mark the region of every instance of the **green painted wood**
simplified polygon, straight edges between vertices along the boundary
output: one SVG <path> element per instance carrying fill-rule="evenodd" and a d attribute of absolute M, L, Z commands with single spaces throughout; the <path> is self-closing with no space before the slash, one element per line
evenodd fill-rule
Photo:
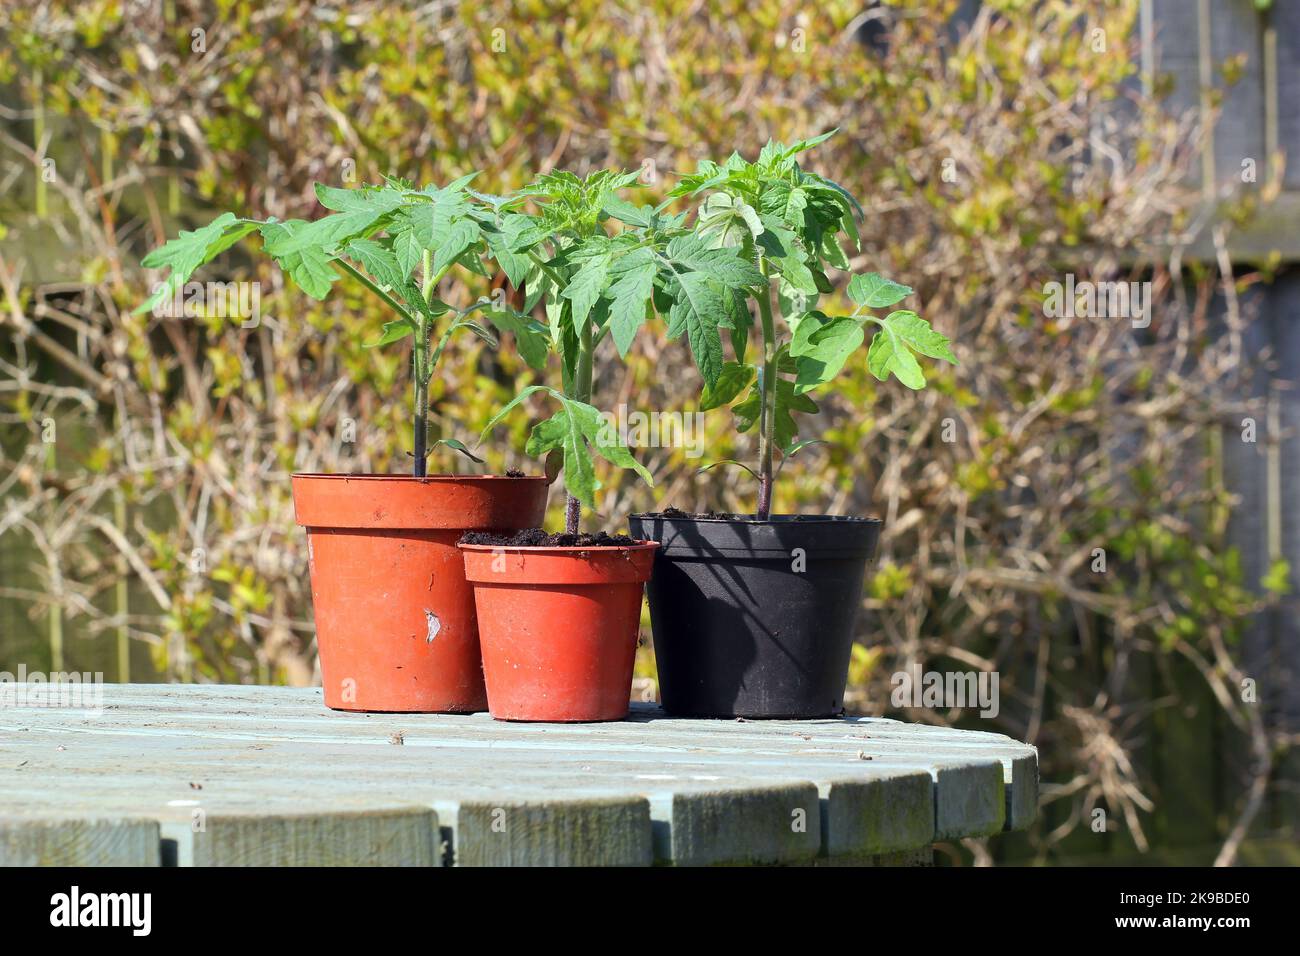
<path fill-rule="evenodd" d="M 778 864 L 812 860 L 820 851 L 822 836 L 821 810 L 817 787 L 812 784 L 794 784 L 741 791 L 722 788 L 702 792 L 666 791 L 652 798 L 651 807 L 655 825 L 656 855 L 661 860 L 684 866 L 713 865 Z"/>
<path fill-rule="evenodd" d="M 158 866 L 160 862 L 159 824 L 149 819 L 121 819 L 68 816 L 25 815 L 16 814 L 0 816 L 0 866 Z"/>
<path fill-rule="evenodd" d="M 965 837 L 991 835 L 1002 830 L 1006 821 L 1005 789 L 999 768 L 985 763 L 971 763 L 964 766 L 947 767 L 938 771 L 935 784 L 936 798 L 935 839 L 957 839 Z"/>
<path fill-rule="evenodd" d="M 875 718 L 790 722 L 689 721 L 664 720 L 661 711 L 650 705 L 634 705 L 632 722 L 578 726 L 522 724 L 494 743 L 494 747 L 572 751 L 576 744 L 595 760 L 622 754 L 712 753 L 716 761 L 783 764 L 798 773 L 814 759 L 855 763 L 867 756 L 881 769 L 927 768 L 991 757 L 1003 761 L 1005 782 L 1013 782 L 1013 760 L 1035 752 L 1001 735 L 910 724 Z M 334 742 L 360 741 L 385 746 L 394 734 L 401 734 L 407 746 L 479 748 L 483 743 L 478 724 L 500 727 L 484 713 L 457 719 L 442 717 L 434 725 L 396 715 L 374 715 L 321 711 L 318 691 L 311 701 L 289 688 L 192 686 L 189 691 L 202 705 L 190 709 L 158 697 L 154 685 L 121 685 L 114 688 L 116 699 L 86 732 L 117 727 L 131 728 L 133 733 L 247 739 L 273 738 Z M 1010 792 L 1016 804 L 1008 813 L 1008 819 L 1027 823 L 1036 811 L 1036 775 L 1023 773 Z M 785 746 L 778 752 L 757 745 L 781 738 Z M 642 721 L 654 725 L 653 736 L 636 729 Z M 925 739 L 924 754 L 917 762 L 916 739 Z M 265 711 L 265 700 L 277 701 L 273 715 Z"/>
<path fill-rule="evenodd" d="M 472 801 L 458 805 L 454 840 L 455 866 L 565 866 L 580 865 L 649 866 L 652 858 L 649 802 L 643 798 L 595 798 L 579 800 L 543 799 L 528 801 Z"/>
<path fill-rule="evenodd" d="M 821 791 L 823 855 L 830 857 L 889 854 L 931 844 L 935 833 L 935 817 L 932 810 L 934 782 L 928 772 L 903 772 L 895 776 L 866 780 L 843 780 L 824 785 Z"/>
<path fill-rule="evenodd" d="M 163 823 L 161 834 L 171 865 L 189 866 L 437 866 L 443 861 L 437 814 L 428 808 L 413 807 L 404 809 L 287 813 L 251 809 L 241 814 L 207 813 L 196 807 L 189 820 Z"/>
<path fill-rule="evenodd" d="M 182 865 L 360 860 L 430 864 L 669 864 L 792 863 L 850 855 L 861 857 L 923 849 L 934 839 L 984 834 L 1033 820 L 1037 783 L 1036 750 L 1002 736 L 872 719 L 755 722 L 670 720 L 654 707 L 637 706 L 630 721 L 592 725 L 505 724 L 480 715 L 378 715 L 330 712 L 322 707 L 319 689 L 185 685 L 106 685 L 101 712 L 35 707 L 0 710 L 0 727 L 14 759 L 0 767 L 0 814 L 19 806 L 47 805 L 71 815 L 134 815 L 158 821 L 169 861 Z M 207 829 L 193 830 L 195 811 L 202 813 Z M 337 835 L 351 827 L 361 828 L 356 840 Z"/>

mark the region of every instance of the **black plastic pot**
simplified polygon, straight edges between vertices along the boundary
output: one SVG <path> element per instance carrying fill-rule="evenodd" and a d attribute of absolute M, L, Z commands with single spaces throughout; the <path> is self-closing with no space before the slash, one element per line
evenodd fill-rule
<path fill-rule="evenodd" d="M 662 705 L 671 715 L 701 717 L 791 718 L 829 717 L 841 713 L 855 622 L 868 563 L 873 559 L 882 522 L 878 519 L 831 516 L 774 516 L 766 522 L 734 517 L 700 518 L 641 514 L 629 518 L 633 537 L 660 541 L 648 593 Z"/>

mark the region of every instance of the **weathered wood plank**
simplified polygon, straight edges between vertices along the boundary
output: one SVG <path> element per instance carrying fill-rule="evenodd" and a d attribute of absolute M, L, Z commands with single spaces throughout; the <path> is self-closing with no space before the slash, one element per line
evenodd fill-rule
<path fill-rule="evenodd" d="M 478 801 L 462 803 L 457 807 L 454 842 L 455 866 L 649 866 L 652 861 L 650 806 L 645 798 L 603 798 L 578 800 L 554 799 L 528 801 Z"/>
<path fill-rule="evenodd" d="M 738 791 L 723 789 L 705 792 L 664 791 L 651 796 L 650 805 L 655 827 L 656 856 L 659 860 L 681 866 L 792 863 L 817 857 L 821 843 L 821 816 L 817 788 L 811 784 L 799 784 Z"/>
<path fill-rule="evenodd" d="M 0 766 L 0 812 L 43 800 L 83 815 L 143 815 L 162 823 L 164 846 L 178 864 L 360 859 L 439 863 L 441 842 L 458 865 L 589 863 L 593 864 L 797 862 L 848 855 L 862 859 L 918 849 L 934 839 L 983 834 L 1033 821 L 1037 783 L 1036 751 L 1001 735 L 906 724 L 884 719 L 755 722 L 667 720 L 653 707 L 637 707 L 628 722 L 596 725 L 501 724 L 485 716 L 335 714 L 321 707 L 319 690 L 248 687 L 108 685 L 101 714 L 36 707 L 0 711 L 0 732 L 7 732 L 14 762 Z M 436 815 L 419 823 L 427 837 L 413 854 L 388 854 L 385 834 L 427 809 Z M 334 820 L 372 820 L 376 815 L 390 822 L 352 844 L 325 839 Z M 208 830 L 192 831 L 195 809 L 205 814 Z M 231 835 L 208 843 L 214 823 Z"/>
<path fill-rule="evenodd" d="M 424 807 L 328 813 L 269 813 L 253 811 L 230 815 L 205 813 L 188 821 L 164 823 L 160 829 L 164 845 L 173 857 L 167 862 L 180 866 L 438 866 L 442 863 L 441 840 L 436 813 Z"/>
<path fill-rule="evenodd" d="M 907 772 L 871 780 L 842 780 L 823 785 L 821 792 L 823 833 L 822 850 L 824 856 L 878 855 L 911 849 L 931 843 L 935 835 L 934 782 L 927 772 Z"/>
<path fill-rule="evenodd" d="M 1039 769 L 1036 755 L 1026 755 L 1013 759 L 1013 769 L 1004 776 L 1006 788 L 1006 804 L 1005 809 L 1006 829 L 1014 831 L 1026 830 L 1036 818 L 1039 796 Z"/>
<path fill-rule="evenodd" d="M 964 837 L 990 835 L 1002 831 L 1006 818 L 1005 787 L 997 766 L 973 763 L 966 766 L 948 767 L 937 771 L 935 785 L 936 799 L 935 839 L 955 839 Z"/>
<path fill-rule="evenodd" d="M 159 825 L 151 819 L 102 819 L 53 816 L 25 816 L 16 814 L 0 816 L 0 866 L 160 866 Z"/>

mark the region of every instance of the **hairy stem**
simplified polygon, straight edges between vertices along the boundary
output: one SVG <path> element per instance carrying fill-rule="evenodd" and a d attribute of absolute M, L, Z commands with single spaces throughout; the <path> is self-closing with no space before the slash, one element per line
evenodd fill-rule
<path fill-rule="evenodd" d="M 592 326 L 589 320 L 583 324 L 579 339 L 579 353 L 575 371 L 573 394 L 571 398 L 589 404 L 591 400 L 594 350 Z M 570 493 L 566 498 L 566 533 L 577 534 L 579 530 L 581 511 L 581 502 Z"/>
<path fill-rule="evenodd" d="M 403 319 L 408 322 L 414 327 L 418 326 L 417 321 L 407 309 L 391 295 L 382 289 L 361 271 L 342 258 L 334 259 L 336 264 L 352 277 L 356 279 L 379 298 Z"/>
<path fill-rule="evenodd" d="M 429 348 L 432 324 L 422 315 L 416 322 L 413 351 L 414 396 L 415 401 L 413 454 L 414 458 L 414 475 L 421 478 L 427 475 L 427 452 L 428 384 L 431 377 L 431 363 L 429 359 Z M 424 250 L 422 257 L 422 285 L 421 292 L 426 302 L 429 301 L 438 280 L 432 273 L 430 251 Z"/>
<path fill-rule="evenodd" d="M 770 283 L 757 297 L 764 341 L 764 356 L 760 376 L 761 398 L 759 432 L 759 456 L 760 460 L 758 501 L 755 513 L 758 520 L 765 521 L 770 517 L 773 488 L 774 431 L 777 379 L 777 352 L 775 328 L 771 303 Z M 759 266 L 766 276 L 765 262 Z"/>
<path fill-rule="evenodd" d="M 428 345 L 425 324 L 422 320 L 415 335 L 413 353 L 414 391 L 414 401 L 415 405 L 414 420 L 413 474 L 417 477 L 426 477 L 428 391 L 426 378 L 424 374 L 425 357 Z"/>

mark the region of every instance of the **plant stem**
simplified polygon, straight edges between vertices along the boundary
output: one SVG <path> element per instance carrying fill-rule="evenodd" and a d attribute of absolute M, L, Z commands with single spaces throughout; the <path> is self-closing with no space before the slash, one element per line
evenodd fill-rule
<path fill-rule="evenodd" d="M 551 280 L 558 288 L 564 288 L 564 280 L 546 262 L 536 251 L 530 250 L 529 257 Z"/>
<path fill-rule="evenodd" d="M 594 351 L 592 325 L 589 319 L 583 325 L 579 338 L 579 352 L 576 366 L 572 399 L 589 404 L 591 400 Z M 570 494 L 566 498 L 566 533 L 577 534 L 580 526 L 581 504 L 577 498 Z"/>
<path fill-rule="evenodd" d="M 417 477 L 427 476 L 427 437 L 428 383 L 431 376 L 428 367 L 428 352 L 431 329 L 428 320 L 422 316 L 417 319 L 413 347 L 413 366 L 415 411 L 414 415 L 413 474 Z M 436 284 L 431 268 L 431 253 L 425 249 L 422 258 L 423 283 L 421 291 L 427 303 Z"/>
<path fill-rule="evenodd" d="M 764 356 L 762 368 L 759 373 L 761 390 L 759 446 L 759 491 L 755 517 L 762 522 L 770 518 L 773 488 L 774 429 L 777 390 L 777 353 L 775 329 L 771 304 L 771 287 L 769 283 L 757 298 L 761 320 L 764 343 Z M 764 262 L 759 266 L 766 277 L 767 271 Z"/>
<path fill-rule="evenodd" d="M 342 258 L 338 258 L 334 260 L 336 264 L 351 276 L 356 279 L 379 298 L 403 319 L 411 324 L 413 328 L 418 326 L 418 322 L 404 306 L 377 285 L 367 276 Z"/>
<path fill-rule="evenodd" d="M 429 385 L 434 370 L 451 335 L 451 326 L 444 332 L 435 351 L 430 352 L 434 330 L 435 321 L 422 314 L 417 321 L 416 346 L 418 357 L 415 362 L 416 433 L 415 437 L 416 475 L 421 477 L 427 474 L 427 443 L 429 396 Z M 423 279 L 421 292 L 426 303 L 431 303 L 438 285 L 455 264 L 450 262 L 431 275 L 431 252 L 424 249 L 422 256 L 422 269 Z"/>

